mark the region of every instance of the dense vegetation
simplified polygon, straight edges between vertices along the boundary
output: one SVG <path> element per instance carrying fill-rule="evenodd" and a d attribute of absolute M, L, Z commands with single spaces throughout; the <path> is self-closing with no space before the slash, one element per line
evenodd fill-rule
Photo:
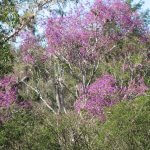
<path fill-rule="evenodd" d="M 96 0 L 92 3 L 80 4 L 66 13 L 62 12 L 62 3 L 59 3 L 59 11 L 55 11 L 55 15 L 53 14 L 41 20 L 33 13 L 36 5 L 36 13 L 44 8 L 48 10 L 50 1 L 40 1 L 41 3 L 33 1 L 32 11 L 24 13 L 24 16 L 20 16 L 17 9 L 17 1 L 0 1 L 0 61 L 0 149 L 5 150 L 81 150 L 150 150 L 149 140 L 150 136 L 150 89 L 149 91 L 150 83 L 150 40 L 148 11 L 142 14 L 139 10 L 143 3 L 133 5 L 131 0 L 126 1 L 122 0 Z M 17 51 L 12 43 L 17 38 L 21 39 L 20 46 Z M 44 32 L 40 37 L 36 28 L 40 24 Z"/>

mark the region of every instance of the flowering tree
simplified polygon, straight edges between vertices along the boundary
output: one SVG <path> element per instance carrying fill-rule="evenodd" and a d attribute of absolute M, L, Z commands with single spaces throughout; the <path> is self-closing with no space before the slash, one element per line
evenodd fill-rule
<path fill-rule="evenodd" d="M 84 101 L 86 109 L 91 109 L 87 106 L 89 106 L 96 108 L 96 104 L 101 110 L 101 108 L 97 103 L 98 101 L 101 106 L 106 103 L 105 98 L 99 95 L 100 93 L 103 94 L 110 88 L 106 89 L 103 86 L 103 77 L 99 82 L 95 82 L 94 85 L 91 83 L 98 68 L 99 63 L 104 55 L 111 52 L 118 46 L 117 44 L 123 39 L 127 38 L 137 30 L 142 31 L 141 35 L 145 34 L 144 33 L 144 28 L 141 20 L 137 12 L 133 12 L 128 4 L 123 1 L 119 0 L 108 1 L 96 0 L 94 4 L 89 12 L 85 12 L 81 6 L 78 10 L 64 18 L 59 17 L 55 19 L 50 17 L 47 24 L 46 35 L 48 43 L 47 51 L 51 57 L 56 57 L 68 64 L 70 73 L 74 74 L 76 69 L 78 69 L 79 74 L 75 76 L 77 76 L 82 86 L 82 91 L 78 96 Z M 88 96 L 92 94 L 92 90 L 86 90 L 92 86 L 98 87 L 101 89 L 96 91 L 97 92 L 96 97 L 89 99 L 93 99 L 87 102 Z M 111 84 L 109 84 L 109 77 L 106 76 L 106 85 L 111 88 Z M 94 102 L 96 100 L 95 107 L 94 106 Z M 103 90 L 100 88 L 102 85 Z M 108 94 L 111 95 L 111 92 Z"/>
<path fill-rule="evenodd" d="M 70 94 L 75 102 L 75 109 L 79 112 L 84 109 L 88 111 L 89 113 L 104 119 L 104 107 L 112 105 L 124 98 L 124 99 L 128 99 L 129 95 L 137 95 L 138 93 L 143 94 L 147 89 L 143 81 L 140 76 L 139 86 L 131 77 L 131 82 L 127 82 L 126 88 L 117 84 L 117 79 L 112 75 L 107 72 L 100 77 L 100 70 L 99 72 L 100 65 L 105 60 L 107 55 L 114 54 L 114 52 L 122 54 L 124 59 L 130 49 L 125 45 L 131 38 L 135 37 L 140 44 L 144 37 L 146 40 L 146 31 L 143 23 L 137 11 L 133 12 L 130 6 L 125 2 L 121 0 L 95 0 L 94 4 L 87 10 L 81 5 L 75 10 L 70 12 L 67 16 L 63 16 L 54 18 L 52 17 L 47 20 L 45 35 L 47 43 L 47 47 L 43 50 L 39 45 L 38 40 L 29 31 L 22 35 L 23 42 L 21 48 L 21 56 L 23 59 L 24 63 L 28 64 L 33 73 L 29 73 L 29 78 L 35 82 L 26 82 L 26 77 L 21 79 L 21 82 L 26 85 L 26 87 L 35 92 L 37 95 L 52 112 L 57 113 L 66 112 L 70 107 L 67 103 L 67 98 L 71 99 Z M 124 45 L 119 43 L 125 43 Z M 70 80 L 72 80 L 72 84 Z"/>

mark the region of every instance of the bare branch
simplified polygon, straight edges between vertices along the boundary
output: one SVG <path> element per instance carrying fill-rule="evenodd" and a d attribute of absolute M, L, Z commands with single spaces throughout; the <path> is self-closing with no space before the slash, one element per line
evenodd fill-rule
<path fill-rule="evenodd" d="M 28 87 L 34 91 L 38 94 L 40 98 L 49 109 L 55 114 L 56 114 L 55 110 L 45 101 L 47 100 L 44 100 L 41 94 L 38 90 L 38 89 L 35 88 L 29 85 L 24 81 L 26 78 L 25 76 L 21 81 L 23 83 Z"/>
<path fill-rule="evenodd" d="M 92 72 L 92 74 L 87 84 L 87 86 L 90 85 L 91 81 L 93 80 L 94 76 L 97 71 L 99 65 L 99 61 L 98 60 L 97 65 L 95 62 Z"/>

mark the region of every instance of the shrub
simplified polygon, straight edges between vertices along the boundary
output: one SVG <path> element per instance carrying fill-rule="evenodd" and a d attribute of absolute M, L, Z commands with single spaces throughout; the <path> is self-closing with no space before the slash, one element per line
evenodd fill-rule
<path fill-rule="evenodd" d="M 150 107 L 150 97 L 148 94 L 147 96 L 143 96 L 137 97 L 134 101 L 122 102 L 118 104 L 118 105 L 106 110 L 107 114 L 107 120 L 100 129 L 99 134 L 98 143 L 100 148 L 108 150 L 112 149 L 125 150 L 133 149 L 142 150 L 140 149 L 148 150 L 150 147 L 149 141 L 150 131 L 149 125 L 150 121 L 149 109 Z"/>

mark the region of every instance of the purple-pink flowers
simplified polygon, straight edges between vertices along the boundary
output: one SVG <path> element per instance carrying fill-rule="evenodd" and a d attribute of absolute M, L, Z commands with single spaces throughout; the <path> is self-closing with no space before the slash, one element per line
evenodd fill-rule
<path fill-rule="evenodd" d="M 117 87 L 115 84 L 116 81 L 115 80 L 113 76 L 109 75 L 105 75 L 100 78 L 98 78 L 95 82 L 90 85 L 84 90 L 80 89 L 83 91 L 79 93 L 81 94 L 80 95 L 78 99 L 75 104 L 75 109 L 79 112 L 83 110 L 87 110 L 89 113 L 102 119 L 104 119 L 104 113 L 103 111 L 104 107 L 108 106 L 112 106 L 116 101 L 113 97 L 117 91 Z"/>
<path fill-rule="evenodd" d="M 34 64 L 35 60 L 32 54 L 32 49 L 34 48 L 36 41 L 34 35 L 31 33 L 26 31 L 26 32 L 21 33 L 21 35 L 20 35 L 23 41 L 21 47 L 20 46 L 21 50 L 21 53 L 23 61 L 26 63 Z"/>
<path fill-rule="evenodd" d="M 0 107 L 9 107 L 9 105 L 10 105 L 16 100 L 17 96 L 17 92 L 16 81 L 15 77 L 11 76 L 6 76 L 0 79 Z"/>
<path fill-rule="evenodd" d="M 103 76 L 97 79 L 96 80 L 95 82 L 88 86 L 87 86 L 85 90 L 80 84 L 79 98 L 76 100 L 75 105 L 75 109 L 77 112 L 81 112 L 83 110 L 87 111 L 88 113 L 92 115 L 100 118 L 100 120 L 105 120 L 104 109 L 105 107 L 109 107 L 115 104 L 123 99 L 127 99 L 129 95 L 130 96 L 133 95 L 135 96 L 143 94 L 148 88 L 144 83 L 144 82 L 143 78 L 140 78 L 138 82 L 135 82 L 135 80 L 129 82 L 129 84 L 127 88 L 122 88 L 122 89 L 118 86 L 116 85 L 116 81 L 114 77 L 111 75 L 103 75 Z"/>

